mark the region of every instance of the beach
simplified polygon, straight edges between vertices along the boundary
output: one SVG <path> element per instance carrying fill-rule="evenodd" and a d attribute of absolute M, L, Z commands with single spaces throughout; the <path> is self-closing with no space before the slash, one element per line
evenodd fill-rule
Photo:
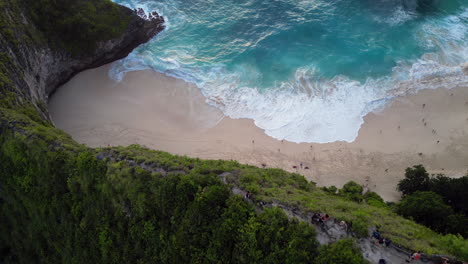
<path fill-rule="evenodd" d="M 270 138 L 250 120 L 225 118 L 219 110 L 205 103 L 205 99 L 198 88 L 191 84 L 148 70 L 127 73 L 122 82 L 115 82 L 108 77 L 109 65 L 82 72 L 60 88 L 50 99 L 49 108 L 54 124 L 68 133 L 80 143 L 93 147 L 138 144 L 153 149 L 162 150 L 175 154 L 206 159 L 236 160 L 241 163 L 270 168 L 280 168 L 303 175 L 320 186 L 341 186 L 351 180 L 355 181 L 378 193 L 387 201 L 397 201 L 400 196 L 396 189 L 397 182 L 404 177 L 406 167 L 423 164 L 431 174 L 443 173 L 451 177 L 461 177 L 468 173 L 468 87 L 464 86 L 449 90 L 445 89 L 425 90 L 395 99 L 382 110 L 367 115 L 355 141 L 351 143 L 339 142 L 322 144 L 308 143 L 294 143 Z"/>

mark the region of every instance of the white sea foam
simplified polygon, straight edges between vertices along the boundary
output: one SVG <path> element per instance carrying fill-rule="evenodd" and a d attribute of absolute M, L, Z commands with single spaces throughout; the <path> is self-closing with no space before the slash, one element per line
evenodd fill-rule
<path fill-rule="evenodd" d="M 356 138 L 365 115 L 380 108 L 393 97 L 402 95 L 422 89 L 444 87 L 448 89 L 462 85 L 468 85 L 468 78 L 464 75 L 460 66 L 444 66 L 432 61 L 425 61 L 421 60 L 406 69 L 409 78 L 405 81 L 397 81 L 399 73 L 391 78 L 369 79 L 363 84 L 340 75 L 332 79 L 312 82 L 314 71 L 309 69 L 298 69 L 294 80 L 283 84 L 276 89 L 270 89 L 264 92 L 248 87 L 238 87 L 233 81 L 235 77 L 226 78 L 213 81 L 202 82 L 200 86 L 209 103 L 219 108 L 228 116 L 235 118 L 250 118 L 254 120 L 256 125 L 265 130 L 266 134 L 278 139 L 284 139 L 295 142 L 313 142 L 326 143 L 340 140 L 350 142 Z"/>
<path fill-rule="evenodd" d="M 383 18 L 380 16 L 374 16 L 374 20 L 380 22 L 389 24 L 393 26 L 402 24 L 406 22 L 416 18 L 417 14 L 408 10 L 404 10 L 403 6 L 399 6 L 393 10 L 389 15 Z"/>
<path fill-rule="evenodd" d="M 351 79 L 345 76 L 337 76 L 331 79 L 320 78 L 317 69 L 313 66 L 299 68 L 288 82 L 284 82 L 263 90 L 253 87 L 247 87 L 243 85 L 239 74 L 227 71 L 223 65 L 213 65 L 209 68 L 199 68 L 192 66 L 184 60 L 191 53 L 178 51 L 174 54 L 166 53 L 155 58 L 150 54 L 134 54 L 123 60 L 114 64 L 109 74 L 114 79 L 121 80 L 126 72 L 136 70 L 152 68 L 156 70 L 160 68 L 168 69 L 162 73 L 194 83 L 200 88 L 208 103 L 222 110 L 225 115 L 234 118 L 249 118 L 254 120 L 256 125 L 265 130 L 266 134 L 278 139 L 284 139 L 295 142 L 315 142 L 324 143 L 342 140 L 350 142 L 356 139 L 365 115 L 382 107 L 392 98 L 425 89 L 432 89 L 444 87 L 448 89 L 468 84 L 468 78 L 460 65 L 468 61 L 468 25 L 462 21 L 468 19 L 468 9 L 460 16 L 450 16 L 444 20 L 425 23 L 418 38 L 421 44 L 436 48 L 439 52 L 426 54 L 416 61 L 402 61 L 393 70 L 392 74 L 384 78 L 369 79 L 363 83 Z M 236 73 L 247 72 L 253 76 L 260 74 L 251 68 L 236 69 Z M 398 24 L 408 18 L 404 16 L 395 20 Z"/>

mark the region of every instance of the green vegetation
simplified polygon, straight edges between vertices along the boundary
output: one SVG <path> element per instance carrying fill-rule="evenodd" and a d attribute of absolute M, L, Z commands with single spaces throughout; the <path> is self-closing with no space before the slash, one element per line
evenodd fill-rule
<path fill-rule="evenodd" d="M 349 200 L 360 202 L 363 200 L 363 194 L 362 196 L 363 189 L 364 188 L 360 185 L 352 181 L 351 181 L 347 183 L 346 183 L 340 191 L 340 194 L 344 197 L 345 197 Z"/>
<path fill-rule="evenodd" d="M 9 87 L 12 86 L 12 82 L 8 75 L 8 67 L 12 67 L 11 66 L 10 58 L 5 54 L 6 53 L 0 52 L 0 90 L 5 90 Z"/>
<path fill-rule="evenodd" d="M 413 194 L 409 196 L 402 200 L 402 202 L 397 205 L 397 212 L 402 215 L 406 217 L 411 217 L 417 222 L 433 228 L 436 230 L 440 230 L 443 229 L 444 222 L 447 221 L 446 217 L 453 214 L 452 208 L 444 203 L 444 202 L 441 196 L 433 192 L 422 192 L 418 191 Z"/>
<path fill-rule="evenodd" d="M 425 191 L 429 190 L 430 183 L 430 179 L 429 175 L 426 170 L 422 165 L 418 165 L 411 168 L 407 168 L 405 174 L 405 179 L 401 180 L 398 184 L 397 189 L 405 196 L 413 193 L 417 191 Z"/>
<path fill-rule="evenodd" d="M 135 161 L 137 164 L 154 165 L 170 171 L 187 171 L 194 170 L 205 173 L 209 172 L 219 174 L 231 172 L 226 178 L 228 183 L 234 186 L 238 186 L 253 193 L 254 199 L 258 202 L 265 202 L 269 203 L 276 202 L 305 211 L 318 212 L 325 212 L 335 218 L 351 223 L 353 231 L 359 236 L 367 236 L 369 228 L 378 226 L 383 236 L 391 239 L 395 243 L 414 250 L 420 250 L 429 254 L 449 254 L 463 257 L 468 251 L 468 241 L 456 236 L 444 236 L 400 216 L 375 193 L 368 192 L 362 198 L 360 203 L 349 199 L 348 194 L 357 193 L 350 190 L 361 188 L 346 188 L 346 191 L 340 190 L 330 191 L 331 188 L 317 188 L 314 183 L 306 181 L 303 176 L 293 173 L 289 173 L 279 169 L 261 169 L 256 167 L 241 165 L 234 161 L 207 161 L 171 155 L 165 152 L 149 150 L 134 145 L 129 147 L 105 148 L 99 151 L 109 152 L 114 156 L 122 159 Z M 348 183 L 348 187 L 356 186 L 356 183 Z M 458 247 L 448 246 L 454 243 L 461 245 Z"/>
<path fill-rule="evenodd" d="M 463 177 L 456 179 L 447 177 L 443 175 L 436 175 L 431 178 L 423 166 L 419 165 L 407 169 L 405 179 L 401 180 L 398 185 L 398 190 L 403 193 L 404 198 L 397 208 L 398 213 L 406 217 L 414 219 L 417 222 L 425 225 L 439 232 L 446 233 L 459 234 L 467 239 L 468 235 L 468 176 Z"/>
<path fill-rule="evenodd" d="M 325 246 L 321 247 L 319 251 L 319 256 L 315 259 L 314 264 L 328 264 L 332 263 L 337 264 L 364 264 L 368 262 L 364 260 L 360 251 L 354 244 L 352 240 L 347 239 L 343 239 L 335 243 Z"/>
<path fill-rule="evenodd" d="M 366 192 L 363 198 L 369 205 L 377 207 L 385 207 L 387 206 L 383 199 L 376 193 L 374 192 Z"/>
<path fill-rule="evenodd" d="M 302 176 L 275 169 L 261 169 L 245 166 L 239 170 L 239 174 L 228 177 L 230 182 L 254 193 L 256 199 L 267 202 L 277 202 L 306 211 L 319 212 L 325 212 L 335 218 L 351 223 L 353 232 L 359 236 L 367 236 L 369 228 L 377 226 L 384 237 L 389 238 L 395 243 L 414 250 L 419 250 L 431 254 L 449 254 L 466 258 L 468 251 L 468 241 L 455 236 L 444 236 L 414 222 L 398 215 L 391 207 L 386 205 L 377 194 L 367 194 L 360 203 L 347 199 L 346 191 L 340 190 L 330 193 L 329 188 L 325 190 L 315 187 L 313 183 L 307 183 Z M 457 243 L 460 247 L 450 247 L 450 243 Z M 347 186 L 354 186 L 353 182 Z M 447 240 L 455 240 L 450 242 Z"/>
<path fill-rule="evenodd" d="M 34 140 L 29 143 L 17 138 L 3 136 L 0 140 L 0 209 L 0 249 L 3 262 L 34 263 L 236 263 L 311 263 L 317 254 L 318 246 L 313 228 L 307 224 L 289 220 L 279 208 L 268 209 L 255 215 L 254 208 L 238 196 L 230 196 L 230 191 L 220 180 L 216 174 L 209 172 L 203 173 L 193 170 L 185 174 L 174 173 L 164 176 L 150 173 L 138 167 L 130 167 L 127 162 L 115 163 L 108 167 L 105 162 L 97 160 L 91 151 L 73 152 L 57 148 L 52 150 L 41 140 Z"/>
<path fill-rule="evenodd" d="M 95 49 L 97 42 L 108 40 L 120 36 L 128 26 L 130 22 L 130 11 L 119 6 L 113 3 L 109 0 L 64 0 L 60 1 L 50 0 L 2 0 L 0 3 L 0 35 L 14 47 L 23 44 L 36 44 L 47 43 L 52 46 L 58 48 L 64 48 L 77 55 L 91 51 Z M 37 27 L 32 27 L 30 24 L 24 23 L 23 15 L 28 16 Z M 26 13 L 22 12 L 26 9 Z"/>
<path fill-rule="evenodd" d="M 60 48 L 64 48 L 76 54 L 90 51 L 95 49 L 98 42 L 114 38 L 120 36 L 127 27 L 130 21 L 129 11 L 113 3 L 109 0 L 68 0 L 64 1 L 44 0 L 23 0 L 24 4 L 28 6 L 28 14 L 32 20 L 44 34 L 51 44 L 56 45 L 58 44 Z"/>
<path fill-rule="evenodd" d="M 14 18 L 12 18 L 11 14 L 19 14 L 19 9 L 16 1 L 8 0 L 4 0 L 0 2 L 0 8 L 3 12 L 0 12 L 0 34 L 2 38 L 11 43 L 19 43 L 15 35 L 16 30 L 19 25 L 18 20 Z M 0 58 L 0 62 L 3 62 L 3 58 Z M 0 71 L 2 71 L 1 67 Z"/>

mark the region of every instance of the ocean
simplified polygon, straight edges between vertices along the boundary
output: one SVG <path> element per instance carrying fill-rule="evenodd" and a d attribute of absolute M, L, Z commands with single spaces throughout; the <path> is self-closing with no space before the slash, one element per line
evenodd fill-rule
<path fill-rule="evenodd" d="M 142 8 L 147 11 L 156 11 L 166 19 L 166 29 L 149 42 L 137 48 L 128 57 L 113 64 L 109 76 L 119 82 L 128 71 L 149 69 L 196 84 L 204 95 L 207 103 L 221 110 L 227 117 L 251 119 L 270 136 L 295 142 L 313 142 L 322 143 L 338 141 L 352 142 L 356 138 L 364 116 L 373 111 L 378 111 L 394 98 L 423 89 L 452 88 L 462 85 L 468 86 L 468 76 L 463 73 L 462 64 L 468 63 L 468 0 L 235 0 L 113 0 L 118 3 L 133 8 Z"/>

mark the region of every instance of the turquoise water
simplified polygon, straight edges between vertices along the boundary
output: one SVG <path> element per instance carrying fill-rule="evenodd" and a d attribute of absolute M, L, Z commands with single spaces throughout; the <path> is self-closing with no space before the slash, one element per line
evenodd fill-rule
<path fill-rule="evenodd" d="M 340 140 L 353 141 L 356 136 L 366 114 L 380 108 L 393 97 L 423 88 L 438 88 L 440 84 L 422 86 L 420 81 L 434 76 L 446 78 L 443 85 L 449 88 L 468 83 L 467 77 L 462 72 L 460 65 L 468 61 L 468 0 L 235 0 L 115 0 L 115 2 L 134 8 L 141 7 L 148 11 L 156 10 L 166 18 L 168 28 L 149 43 L 138 48 L 127 58 L 115 64 L 110 73 L 112 78 L 119 80 L 129 71 L 149 68 L 196 84 L 210 103 L 223 111 L 225 115 L 235 118 L 250 118 L 268 134 L 276 138 L 300 142 L 330 142 Z"/>

